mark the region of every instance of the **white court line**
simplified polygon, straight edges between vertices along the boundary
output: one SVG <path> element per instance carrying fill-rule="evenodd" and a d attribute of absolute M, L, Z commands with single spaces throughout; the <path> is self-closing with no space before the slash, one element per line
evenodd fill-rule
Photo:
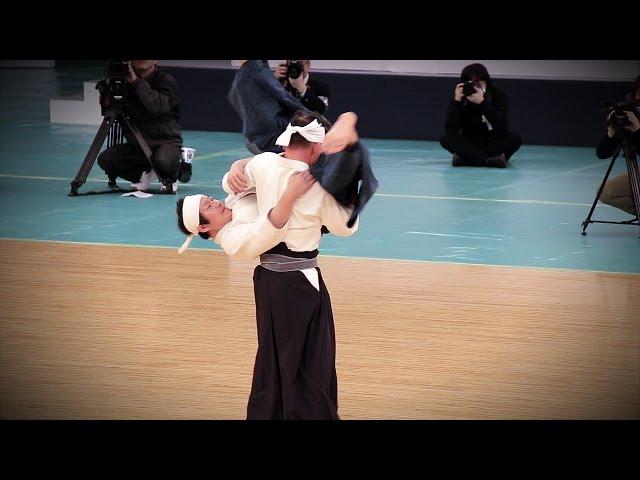
<path fill-rule="evenodd" d="M 425 232 L 409 231 L 405 234 L 415 234 L 431 236 L 451 237 L 464 238 L 483 240 L 498 241 L 503 240 L 500 238 L 482 237 L 478 237 L 466 235 L 449 234 L 435 233 Z"/>
<path fill-rule="evenodd" d="M 0 178 L 10 178 L 21 179 L 40 180 L 65 181 L 70 183 L 73 179 L 61 177 L 52 177 L 36 176 L 22 175 L 4 174 L 0 174 Z M 205 184 L 190 183 L 186 184 L 181 184 L 182 187 L 193 187 L 191 186 L 206 188 L 218 189 L 222 189 L 222 186 Z M 85 182 L 102 182 L 106 183 L 108 179 L 104 178 L 88 177 Z M 125 183 L 129 183 L 127 180 L 121 180 Z"/>
<path fill-rule="evenodd" d="M 457 265 L 468 265 L 488 267 L 511 268 L 519 268 L 539 270 L 551 270 L 575 272 L 602 273 L 631 276 L 640 276 L 639 272 L 620 272 L 604 270 L 592 270 L 572 268 L 550 267 L 542 267 L 511 265 L 503 265 L 479 263 L 456 262 L 425 260 L 367 257 L 361 257 L 334 255 L 321 254 L 321 258 L 339 258 L 351 260 L 362 260 L 417 263 Z M 142 248 L 169 249 L 173 249 L 177 252 L 179 246 L 172 247 L 166 246 L 143 245 L 112 243 L 73 241 L 49 240 L 21 238 L 0 237 L 0 241 L 15 241 L 66 244 L 70 244 L 104 246 L 112 246 Z M 191 247 L 195 250 L 211 251 L 215 253 L 224 254 L 223 249 L 213 248 L 207 248 Z"/>
<path fill-rule="evenodd" d="M 466 201 L 487 202 L 504 203 L 525 204 L 546 205 L 569 206 L 585 206 L 589 207 L 593 204 L 536 200 L 498 199 L 471 197 L 433 196 L 423 195 L 416 195 L 394 194 L 376 193 L 374 197 L 402 198 L 431 200 L 445 200 Z M 6 178 L 59 181 L 65 181 L 70 183 L 72 179 L 68 178 L 6 174 L 0 174 L 0 178 Z M 188 183 L 179 185 L 186 188 L 197 187 L 221 190 L 223 188 L 219 185 L 215 185 L 192 183 Z M 106 183 L 107 178 L 100 178 L 90 177 L 85 181 L 90 182 L 102 182 Z M 605 204 L 599 204 L 598 207 L 610 207 Z"/>
<path fill-rule="evenodd" d="M 571 206 L 590 206 L 593 204 L 565 202 L 560 202 L 540 200 L 529 200 L 507 199 L 493 199 L 489 198 L 467 197 L 435 196 L 390 194 L 377 193 L 374 196 L 398 198 L 426 199 L 437 200 L 452 200 L 469 201 L 490 202 L 507 203 L 530 204 L 552 205 Z"/>

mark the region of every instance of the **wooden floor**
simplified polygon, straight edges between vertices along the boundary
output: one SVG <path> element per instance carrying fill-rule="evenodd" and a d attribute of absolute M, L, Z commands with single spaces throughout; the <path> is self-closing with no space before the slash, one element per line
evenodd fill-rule
<path fill-rule="evenodd" d="M 319 261 L 333 301 L 338 346 L 339 414 L 346 419 L 639 419 L 640 411 L 640 276 L 590 272 L 337 258 L 323 258 Z M 232 261 L 219 252 L 191 250 L 182 256 L 170 249 L 8 241 L 0 241 L 0 419 L 244 419 L 256 346 L 255 314 L 251 278 L 254 263 Z"/>

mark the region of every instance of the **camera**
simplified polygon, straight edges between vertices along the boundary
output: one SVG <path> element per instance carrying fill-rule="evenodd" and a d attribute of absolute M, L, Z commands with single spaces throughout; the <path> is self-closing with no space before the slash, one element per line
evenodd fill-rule
<path fill-rule="evenodd" d="M 129 65 L 128 61 L 124 60 L 118 61 L 112 61 L 107 64 L 107 77 L 113 81 L 120 81 L 125 80 L 128 75 L 129 71 Z"/>
<path fill-rule="evenodd" d="M 292 61 L 287 61 L 288 77 L 294 79 L 295 79 L 299 78 L 303 71 L 302 63 L 300 61 L 296 60 L 290 60 Z"/>
<path fill-rule="evenodd" d="M 104 110 L 112 108 L 121 109 L 125 107 L 127 102 L 126 99 L 128 89 L 127 84 L 127 77 L 129 73 L 129 63 L 125 60 L 113 60 L 107 64 L 103 78 L 96 86 L 100 93 L 100 104 L 102 108 L 102 113 L 104 116 Z"/>
<path fill-rule="evenodd" d="M 640 119 L 640 113 L 636 104 L 628 99 L 618 102 L 608 101 L 604 104 L 608 108 L 607 115 L 612 112 L 607 124 L 612 127 L 616 131 L 632 124 L 631 123 L 626 114 L 626 112 L 632 112 L 636 117 Z"/>
<path fill-rule="evenodd" d="M 476 93 L 475 87 L 480 87 L 480 84 L 471 80 L 469 81 L 468 81 L 463 84 L 462 91 L 464 96 L 468 96 L 472 95 Z"/>

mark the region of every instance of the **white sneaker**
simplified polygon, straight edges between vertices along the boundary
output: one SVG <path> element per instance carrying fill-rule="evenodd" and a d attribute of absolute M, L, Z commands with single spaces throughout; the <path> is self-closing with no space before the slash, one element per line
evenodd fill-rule
<path fill-rule="evenodd" d="M 131 183 L 132 188 L 137 189 L 135 190 L 146 192 L 151 184 L 158 177 L 152 169 L 148 172 L 143 172 L 140 179 L 139 183 Z"/>
<path fill-rule="evenodd" d="M 178 181 L 177 181 L 172 184 L 172 189 L 174 193 L 177 192 L 178 188 Z M 167 189 L 163 183 L 161 187 L 161 192 L 166 192 Z"/>

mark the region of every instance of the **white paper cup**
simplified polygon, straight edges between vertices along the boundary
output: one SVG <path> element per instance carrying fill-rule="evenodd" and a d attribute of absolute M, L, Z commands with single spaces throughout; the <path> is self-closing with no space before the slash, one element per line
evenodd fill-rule
<path fill-rule="evenodd" d="M 184 162 L 188 163 L 192 163 L 195 153 L 195 149 L 186 147 L 182 147 L 181 149 L 182 153 L 182 158 Z"/>

